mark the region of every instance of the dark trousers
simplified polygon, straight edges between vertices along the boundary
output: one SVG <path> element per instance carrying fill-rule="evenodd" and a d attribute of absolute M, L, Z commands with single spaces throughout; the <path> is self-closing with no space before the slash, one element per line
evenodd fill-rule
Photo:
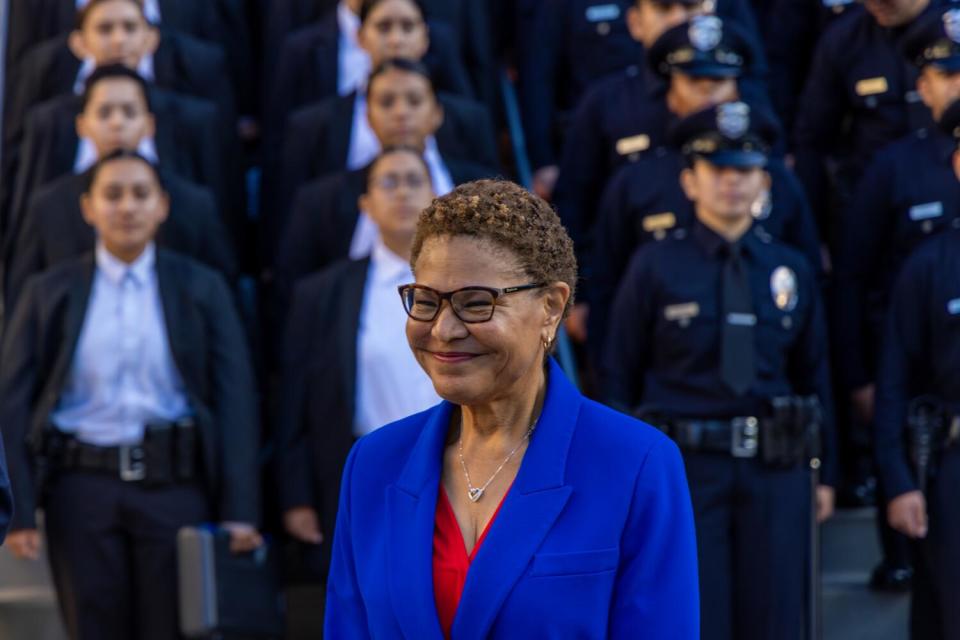
<path fill-rule="evenodd" d="M 209 520 L 208 500 L 197 485 L 175 485 L 159 488 L 147 488 L 104 475 L 73 473 L 59 476 L 50 487 L 45 506 L 46 529 L 50 563 L 62 614 L 71 640 L 175 640 L 180 638 L 177 601 L 176 534 L 179 528 Z"/>
<path fill-rule="evenodd" d="M 911 640 L 952 640 L 960 638 L 960 499 L 960 448 L 955 447 L 943 456 L 938 476 L 931 486 L 927 496 L 929 521 L 928 537 L 916 544 L 915 573 L 911 606 Z"/>
<path fill-rule="evenodd" d="M 774 470 L 766 468 L 757 460 L 734 459 L 730 455 L 685 452 L 684 456 L 696 523 L 700 583 L 702 640 L 798 640 L 803 633 L 804 623 L 810 511 L 810 476 L 806 470 Z"/>

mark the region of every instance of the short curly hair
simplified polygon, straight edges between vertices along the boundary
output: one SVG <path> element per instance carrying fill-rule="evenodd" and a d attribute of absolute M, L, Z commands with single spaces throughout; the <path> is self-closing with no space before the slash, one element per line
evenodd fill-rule
<path fill-rule="evenodd" d="M 516 258 L 526 275 L 534 282 L 565 282 L 571 288 L 571 295 L 563 314 L 568 313 L 573 303 L 578 270 L 573 243 L 555 211 L 543 200 L 515 183 L 504 180 L 477 180 L 459 186 L 446 195 L 438 198 L 420 214 L 411 254 L 411 264 L 414 268 L 425 241 L 430 238 L 441 236 L 469 236 L 486 240 L 507 251 Z"/>

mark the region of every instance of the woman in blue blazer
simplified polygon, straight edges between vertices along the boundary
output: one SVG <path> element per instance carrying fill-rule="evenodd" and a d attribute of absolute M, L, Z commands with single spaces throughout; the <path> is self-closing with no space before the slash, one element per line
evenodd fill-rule
<path fill-rule="evenodd" d="M 691 639 L 700 637 L 695 537 L 690 501 L 681 458 L 673 443 L 653 428 L 582 397 L 549 356 L 559 325 L 572 302 L 576 271 L 572 243 L 549 205 L 510 182 L 479 181 L 459 187 L 422 212 L 411 260 L 417 283 L 399 288 L 408 317 L 407 340 L 444 403 L 363 437 L 352 450 L 344 472 L 326 607 L 326 638 L 456 638 L 606 638 Z"/>

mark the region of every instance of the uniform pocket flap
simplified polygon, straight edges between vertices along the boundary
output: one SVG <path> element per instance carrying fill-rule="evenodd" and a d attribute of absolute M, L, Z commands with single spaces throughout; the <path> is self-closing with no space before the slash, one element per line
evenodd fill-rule
<path fill-rule="evenodd" d="M 598 550 L 558 553 L 541 553 L 535 555 L 530 575 L 537 576 L 572 575 L 596 573 L 604 572 L 616 569 L 619 558 L 619 550 L 615 548 Z"/>

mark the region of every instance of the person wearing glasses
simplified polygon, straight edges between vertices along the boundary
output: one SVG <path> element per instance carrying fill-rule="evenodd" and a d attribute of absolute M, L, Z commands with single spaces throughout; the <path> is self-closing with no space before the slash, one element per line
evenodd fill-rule
<path fill-rule="evenodd" d="M 381 154 L 368 170 L 365 191 L 357 204 L 364 212 L 357 229 L 374 248 L 362 259 L 342 260 L 300 280 L 294 291 L 284 342 L 282 365 L 282 407 L 279 417 L 278 485 L 286 532 L 303 544 L 304 565 L 318 578 L 324 578 L 329 561 L 329 543 L 335 521 L 340 474 L 354 439 L 392 421 L 434 405 L 439 400 L 429 380 L 406 347 L 403 329 L 405 315 L 397 299 L 397 287 L 410 281 L 409 257 L 418 215 L 435 197 L 429 172 L 420 151 L 407 147 L 392 147 Z"/>
<path fill-rule="evenodd" d="M 695 540 L 690 499 L 677 446 L 654 428 L 582 397 L 550 356 L 559 327 L 573 300 L 578 272 L 572 243 L 553 210 L 542 200 L 510 182 L 483 180 L 462 185 L 432 203 L 420 216 L 410 255 L 415 282 L 399 287 L 410 350 L 444 402 L 363 436 L 353 447 L 344 469 L 327 595 L 325 638 L 401 637 L 469 639 L 519 637 L 635 638 L 639 631 L 647 638 L 695 639 L 699 634 L 699 614 Z"/>

